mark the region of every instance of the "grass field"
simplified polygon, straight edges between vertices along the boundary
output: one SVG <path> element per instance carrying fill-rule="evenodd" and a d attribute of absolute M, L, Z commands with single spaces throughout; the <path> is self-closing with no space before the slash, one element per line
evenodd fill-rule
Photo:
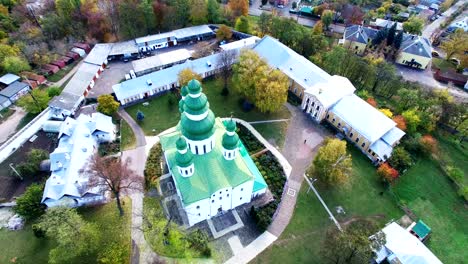
<path fill-rule="evenodd" d="M 120 130 L 121 140 L 121 151 L 125 150 L 132 149 L 136 146 L 136 138 L 133 132 L 133 131 L 125 120 L 122 119 L 121 122 Z"/>
<path fill-rule="evenodd" d="M 289 122 L 275 122 L 273 123 L 268 123 L 254 124 L 252 125 L 264 138 L 270 142 L 274 142 L 277 147 L 282 148 L 284 144 L 285 139 Z"/>
<path fill-rule="evenodd" d="M 43 263 L 47 263 L 49 251 L 54 247 L 55 242 L 45 238 L 40 239 L 35 237 L 33 233 L 30 225 L 26 225 L 24 229 L 19 231 L 11 231 L 4 229 L 0 229 L 0 246 L 1 250 L 0 259 L 0 263 L 14 263 L 10 261 L 16 258 L 16 263 L 32 264 Z M 126 213 L 124 217 L 120 218 L 114 201 L 110 203 L 102 206 L 85 208 L 81 208 L 80 211 L 86 221 L 94 222 L 97 225 L 99 232 L 102 236 L 101 247 L 102 250 L 107 243 L 115 242 L 127 249 L 122 253 L 130 263 L 131 241 L 130 233 L 131 217 L 131 199 L 124 199 L 125 202 L 124 209 Z M 96 263 L 96 254 L 91 255 L 80 259 L 77 263 Z"/>
<path fill-rule="evenodd" d="M 241 96 L 230 87 L 230 94 L 226 97 L 221 95 L 222 85 L 217 80 L 211 79 L 202 82 L 203 91 L 208 98 L 210 104 L 210 108 L 214 113 L 216 117 L 227 117 L 232 116 L 249 121 L 256 121 L 278 119 L 285 119 L 290 117 L 290 113 L 286 107 L 282 107 L 277 113 L 262 113 L 255 109 L 248 112 L 243 111 L 240 104 Z M 146 134 L 151 135 L 158 134 L 166 129 L 176 125 L 180 119 L 180 114 L 178 110 L 178 102 L 170 106 L 168 102 L 170 95 L 167 94 L 162 96 L 149 100 L 149 106 L 144 106 L 140 103 L 126 108 L 126 110 L 135 120 L 138 110 L 142 111 L 145 115 L 144 119 L 140 124 Z"/>
<path fill-rule="evenodd" d="M 55 82 L 59 81 L 60 80 L 69 72 L 79 63 L 76 61 L 68 65 L 61 69 L 56 73 L 47 77 L 48 81 Z"/>
<path fill-rule="evenodd" d="M 432 66 L 441 70 L 442 71 L 446 71 L 450 69 L 452 70 L 456 70 L 456 66 L 451 62 L 447 61 L 447 60 L 439 58 L 432 58 Z"/>
<path fill-rule="evenodd" d="M 376 173 L 374 168 L 366 157 L 353 147 L 347 147 L 353 158 L 353 173 L 351 182 L 346 188 L 338 189 L 328 189 L 317 187 L 320 194 L 339 221 L 344 221 L 356 217 L 370 217 L 376 220 L 382 225 L 392 219 L 397 219 L 404 214 L 396 205 L 391 195 L 385 191 Z M 253 261 L 253 263 L 324 263 L 320 256 L 319 251 L 327 229 L 334 226 L 321 204 L 312 192 L 307 193 L 307 188 L 305 182 L 298 197 L 294 215 L 289 225 L 278 240 Z M 345 215 L 336 215 L 336 206 L 342 206 L 346 213 Z"/>
<path fill-rule="evenodd" d="M 420 160 L 402 176 L 397 185 L 393 188 L 397 197 L 404 203 L 421 219 L 432 229 L 432 233 L 427 245 L 433 252 L 437 256 L 445 263 L 464 263 L 468 258 L 468 251 L 465 250 L 468 243 L 468 225 L 466 224 L 468 220 L 468 213 L 464 201 L 457 195 L 455 187 L 451 181 L 443 173 L 434 161 L 426 158 Z M 466 171 L 466 159 L 462 162 L 462 153 L 457 153 L 457 150 L 451 146 L 441 142 L 441 149 L 452 150 L 449 152 L 455 154 L 450 156 L 456 161 L 457 166 L 461 166 Z M 466 151 L 463 156 L 466 157 Z"/>

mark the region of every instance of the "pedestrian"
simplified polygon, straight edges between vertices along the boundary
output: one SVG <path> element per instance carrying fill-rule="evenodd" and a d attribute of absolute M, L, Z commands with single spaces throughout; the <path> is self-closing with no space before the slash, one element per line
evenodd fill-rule
<path fill-rule="evenodd" d="M 305 145 L 307 140 L 305 138 L 304 143 Z"/>

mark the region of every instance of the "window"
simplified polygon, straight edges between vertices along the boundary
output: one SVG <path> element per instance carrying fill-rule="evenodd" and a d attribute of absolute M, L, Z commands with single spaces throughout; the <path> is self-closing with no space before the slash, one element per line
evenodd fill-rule
<path fill-rule="evenodd" d="M 356 138 L 355 142 L 358 143 L 359 142 L 359 138 Z"/>
<path fill-rule="evenodd" d="M 338 123 L 338 127 L 341 127 L 341 123 Z"/>
<path fill-rule="evenodd" d="M 198 146 L 195 146 L 195 151 L 197 155 L 198 153 Z"/>
<path fill-rule="evenodd" d="M 198 212 L 198 216 L 201 216 L 200 212 L 199 214 Z"/>
<path fill-rule="evenodd" d="M 315 102 L 312 102 L 312 106 L 311 104 L 312 107 L 315 106 Z"/>
<path fill-rule="evenodd" d="M 329 115 L 328 116 L 327 114 L 326 119 L 329 119 Z"/>
<path fill-rule="evenodd" d="M 243 188 L 241 188 L 241 191 L 243 191 Z"/>
<path fill-rule="evenodd" d="M 369 148 L 368 153 L 371 153 L 371 149 L 370 150 Z"/>
<path fill-rule="evenodd" d="M 220 191 L 219 194 L 222 194 L 222 191 Z"/>
<path fill-rule="evenodd" d="M 372 156 L 375 156 L 376 153 L 374 152 L 372 152 Z"/>
<path fill-rule="evenodd" d="M 206 153 L 206 145 L 203 145 L 203 153 Z"/>
<path fill-rule="evenodd" d="M 200 209 L 200 206 L 197 206 L 196 209 Z"/>
<path fill-rule="evenodd" d="M 242 197 L 240 197 L 240 200 L 242 200 Z"/>
<path fill-rule="evenodd" d="M 227 197 L 229 197 L 229 194 L 227 194 Z"/>
<path fill-rule="evenodd" d="M 365 143 L 362 143 L 361 147 L 365 147 Z"/>
<path fill-rule="evenodd" d="M 231 158 L 231 152 L 228 153 L 228 158 Z"/>
<path fill-rule="evenodd" d="M 353 133 L 351 132 L 349 135 L 350 139 L 351 138 L 353 137 Z"/>
<path fill-rule="evenodd" d="M 318 105 L 316 108 L 317 112 L 320 108 Z"/>
<path fill-rule="evenodd" d="M 212 203 L 214 203 L 214 200 L 212 200 Z"/>
<path fill-rule="evenodd" d="M 332 121 L 333 124 L 335 122 L 335 118 L 333 118 Z"/>
<path fill-rule="evenodd" d="M 219 200 L 222 200 L 222 197 L 219 197 Z"/>

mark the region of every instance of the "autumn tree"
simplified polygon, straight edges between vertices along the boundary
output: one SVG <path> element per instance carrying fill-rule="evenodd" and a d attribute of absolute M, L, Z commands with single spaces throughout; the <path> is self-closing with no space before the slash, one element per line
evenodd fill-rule
<path fill-rule="evenodd" d="M 416 132 L 419 125 L 421 121 L 420 117 L 416 110 L 412 109 L 404 112 L 402 114 L 406 122 L 407 130 L 411 134 Z"/>
<path fill-rule="evenodd" d="M 438 143 L 436 139 L 433 136 L 429 135 L 425 135 L 420 138 L 419 142 L 424 152 L 430 154 L 436 154 L 438 150 Z"/>
<path fill-rule="evenodd" d="M 366 100 L 367 103 L 376 108 L 378 105 L 376 100 L 372 97 L 368 97 Z"/>
<path fill-rule="evenodd" d="M 342 141 L 338 139 L 333 139 L 329 138 L 325 140 L 325 144 L 318 151 L 317 155 L 313 161 L 312 166 L 308 170 L 309 175 L 314 175 L 322 182 L 327 185 L 331 186 L 343 184 L 348 181 L 352 171 L 352 160 L 351 155 L 346 152 L 346 141 Z"/>
<path fill-rule="evenodd" d="M 449 40 L 442 42 L 441 46 L 440 47 L 446 54 L 446 60 L 450 60 L 455 55 L 464 55 L 466 50 L 468 50 L 468 33 L 464 32 L 463 29 L 458 29 L 452 34 L 451 35 Z"/>
<path fill-rule="evenodd" d="M 248 4 L 248 0 L 229 0 L 228 5 L 229 9 L 232 11 L 232 15 L 236 18 L 240 16 L 247 16 L 248 14 L 249 5 Z"/>
<path fill-rule="evenodd" d="M 228 90 L 227 86 L 230 75 L 231 77 L 231 72 L 232 66 L 234 63 L 236 59 L 237 55 L 235 50 L 224 50 L 226 51 L 222 51 L 218 57 L 217 62 L 216 62 L 219 69 L 219 75 L 223 81 L 223 95 L 228 95 Z"/>
<path fill-rule="evenodd" d="M 397 127 L 402 130 L 405 131 L 406 131 L 407 128 L 406 123 L 406 122 L 403 116 L 399 115 L 393 117 L 393 121 L 395 122 Z"/>
<path fill-rule="evenodd" d="M 258 72 L 261 67 L 265 68 L 267 65 L 266 61 L 260 58 L 256 52 L 252 50 L 246 50 L 241 52 L 238 63 L 233 66 L 233 79 L 234 87 L 238 90 L 240 94 L 244 96 L 248 101 L 253 102 L 255 101 L 255 86 L 259 76 Z"/>
<path fill-rule="evenodd" d="M 393 167 L 397 169 L 398 171 L 402 172 L 409 168 L 410 167 L 412 163 L 412 159 L 408 151 L 407 151 L 402 147 L 396 147 L 393 151 L 391 156 L 389 160 L 389 164 Z"/>
<path fill-rule="evenodd" d="M 195 79 L 201 82 L 202 78 L 199 74 L 195 73 L 192 69 L 188 68 L 185 68 L 178 73 L 178 82 L 180 87 L 186 86 L 190 80 Z"/>
<path fill-rule="evenodd" d="M 398 178 L 399 174 L 397 170 L 393 168 L 387 163 L 382 163 L 377 170 L 377 174 L 384 180 L 392 184 L 393 184 L 396 179 Z"/>
<path fill-rule="evenodd" d="M 64 207 L 54 207 L 48 209 L 46 213 L 41 217 L 39 222 L 36 226 L 45 233 L 47 237 L 54 239 L 56 247 L 49 251 L 49 263 L 72 263 L 76 261 L 78 257 L 87 255 L 96 250 L 98 245 L 99 233 L 95 225 L 88 223 L 77 213 L 75 209 Z"/>
<path fill-rule="evenodd" d="M 216 37 L 218 41 L 228 40 L 232 38 L 232 33 L 233 35 L 231 28 L 223 24 L 218 29 L 216 33 Z"/>
<path fill-rule="evenodd" d="M 403 23 L 403 30 L 408 33 L 412 34 L 419 35 L 423 32 L 422 31 L 424 24 L 424 20 L 416 16 L 411 16 L 407 21 Z"/>
<path fill-rule="evenodd" d="M 191 0 L 190 3 L 191 7 L 190 12 L 190 19 L 193 25 L 207 24 L 208 20 L 207 14 L 208 16 L 207 8 L 207 4 L 205 0 Z"/>
<path fill-rule="evenodd" d="M 29 95 L 26 95 L 20 98 L 17 103 L 20 106 L 25 109 L 26 112 L 34 114 L 40 113 L 42 111 L 47 108 L 50 98 L 47 91 L 45 90 L 39 89 L 35 89 L 31 91 Z"/>
<path fill-rule="evenodd" d="M 333 17 L 334 15 L 333 11 L 329 10 L 326 10 L 322 13 L 321 20 L 327 31 L 329 28 L 329 27 L 333 21 Z"/>
<path fill-rule="evenodd" d="M 17 74 L 21 72 L 30 70 L 31 68 L 29 64 L 24 58 L 16 56 L 9 56 L 4 58 L 1 64 L 3 71 L 6 72 Z"/>
<path fill-rule="evenodd" d="M 89 186 L 104 189 L 110 190 L 114 197 L 121 217 L 124 213 L 121 203 L 121 197 L 122 191 L 138 190 L 142 189 L 141 181 L 140 177 L 130 168 L 131 161 L 129 157 L 124 161 L 119 158 L 110 158 L 102 157 L 97 153 L 91 157 L 88 165 L 83 171 L 89 175 Z"/>
<path fill-rule="evenodd" d="M 327 232 L 325 236 L 325 240 L 319 253 L 323 256 L 324 263 L 343 264 L 355 264 L 368 263 L 370 259 L 374 256 L 373 250 L 378 251 L 386 242 L 385 235 L 383 232 L 379 232 L 377 225 L 372 221 L 363 219 L 358 219 L 348 224 L 341 232 L 333 226 Z"/>
<path fill-rule="evenodd" d="M 393 116 L 393 114 L 391 110 L 387 108 L 382 108 L 380 109 L 379 110 L 379 111 L 389 118 L 392 118 Z"/>
<path fill-rule="evenodd" d="M 98 111 L 106 115 L 112 115 L 117 112 L 118 109 L 120 105 L 114 98 L 113 96 L 109 94 L 105 94 L 98 97 L 97 101 L 98 101 L 97 111 Z"/>
<path fill-rule="evenodd" d="M 279 110 L 287 100 L 287 94 L 289 81 L 287 76 L 278 69 L 274 69 L 268 68 L 267 72 L 259 79 L 256 85 L 256 91 L 255 106 L 262 112 L 275 112 Z"/>
<path fill-rule="evenodd" d="M 237 31 L 245 33 L 250 34 L 250 22 L 247 16 L 241 16 L 239 17 L 238 17 L 235 24 L 235 28 Z"/>
<path fill-rule="evenodd" d="M 207 5 L 207 16 L 208 22 L 213 23 L 217 23 L 219 22 L 221 17 L 220 10 L 220 6 L 217 0 L 208 0 Z"/>

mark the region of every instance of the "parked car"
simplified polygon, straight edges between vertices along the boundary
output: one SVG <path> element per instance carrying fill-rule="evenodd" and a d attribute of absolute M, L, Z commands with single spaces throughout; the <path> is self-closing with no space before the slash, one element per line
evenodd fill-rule
<path fill-rule="evenodd" d="M 432 57 L 440 57 L 440 54 L 436 51 L 434 50 L 430 53 L 432 53 Z"/>

